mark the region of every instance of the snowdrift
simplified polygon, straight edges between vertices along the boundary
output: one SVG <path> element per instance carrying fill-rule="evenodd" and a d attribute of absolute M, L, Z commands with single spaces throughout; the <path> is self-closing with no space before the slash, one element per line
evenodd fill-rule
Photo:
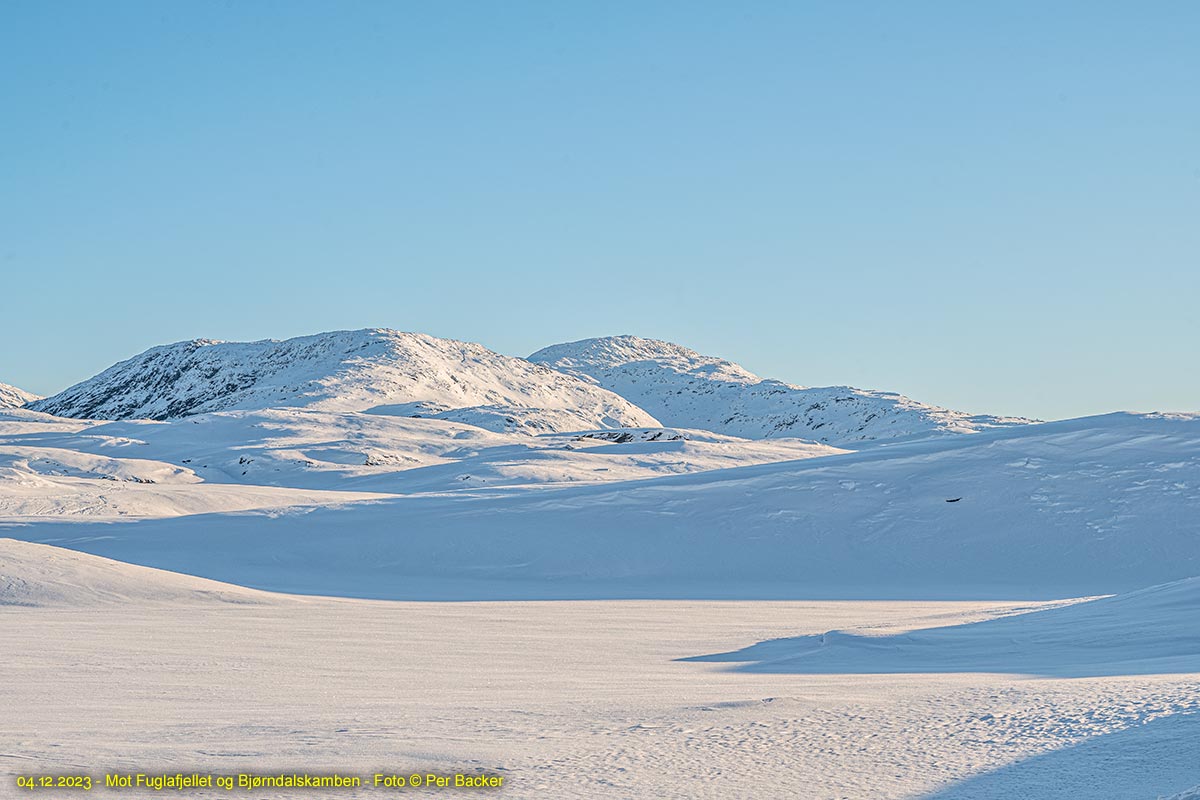
<path fill-rule="evenodd" d="M 126 603 L 222 603 L 261 604 L 287 602 L 289 598 L 185 575 L 145 568 L 59 548 L 0 538 L 0 606 L 89 608 Z"/>
<path fill-rule="evenodd" d="M 875 636 L 833 631 L 821 635 L 770 640 L 733 652 L 683 660 L 742 663 L 741 671 L 776 673 L 857 673 L 1012 672 L 1064 677 L 1200 672 L 1200 576 L 1111 597 L 970 624 L 924 630 L 893 636 Z"/>

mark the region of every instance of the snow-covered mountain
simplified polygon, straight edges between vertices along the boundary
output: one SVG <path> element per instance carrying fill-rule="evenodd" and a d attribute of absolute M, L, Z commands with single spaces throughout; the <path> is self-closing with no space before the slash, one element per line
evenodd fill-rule
<path fill-rule="evenodd" d="M 543 363 L 617 393 L 657 417 L 665 425 L 703 429 L 744 438 L 801 437 L 839 446 L 950 433 L 970 433 L 994 427 L 1028 423 L 1032 420 L 969 414 L 923 403 L 894 393 L 843 387 L 806 388 L 759 377 L 733 362 L 699 353 L 673 343 L 627 335 L 590 339 L 547 347 L 529 356 L 530 361 Z"/>
<path fill-rule="evenodd" d="M 677 344 L 629 336 L 609 337 L 553 346 L 536 352 L 527 360 L 501 355 L 475 344 L 379 328 L 246 343 L 195 340 L 152 348 L 54 396 L 39 400 L 13 389 L 9 403 L 64 417 L 103 419 L 167 419 L 217 411 L 296 407 L 331 412 L 360 412 L 458 422 L 497 432 L 544 433 L 666 425 L 752 439 L 795 437 L 840 446 L 959 433 L 1028 422 L 1022 419 L 976 416 L 918 402 L 897 394 L 844 387 L 806 388 L 762 378 L 727 360 L 699 354 Z"/>
<path fill-rule="evenodd" d="M 103 419 L 167 419 L 214 411 L 298 407 L 340 412 L 355 411 L 448 419 L 492 430 L 535 433 L 618 427 L 658 426 L 658 421 L 634 404 L 592 383 L 522 359 L 501 355 L 477 344 L 381 329 L 332 332 L 290 339 L 242 343 L 196 340 L 151 348 L 53 396 L 30 404 L 31 409 L 67 417 Z"/>
<path fill-rule="evenodd" d="M 17 408 L 23 406 L 28 403 L 38 400 L 40 396 L 30 393 L 8 384 L 0 383 L 0 409 L 9 408 Z"/>

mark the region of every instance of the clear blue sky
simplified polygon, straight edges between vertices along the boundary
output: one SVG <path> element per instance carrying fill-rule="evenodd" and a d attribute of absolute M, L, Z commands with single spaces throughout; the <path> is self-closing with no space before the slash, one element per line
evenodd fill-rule
<path fill-rule="evenodd" d="M 1058 418 L 1119 409 L 1200 409 L 1200 3 L 724 2 L 72 2 L 5 0 L 0 12 L 0 381 L 48 394 L 152 345 L 189 338 L 279 338 L 331 329 L 382 326 L 471 340 L 517 356 L 559 341 L 623 332 L 671 339 L 793 383 L 883 388 L 962 409 Z"/>

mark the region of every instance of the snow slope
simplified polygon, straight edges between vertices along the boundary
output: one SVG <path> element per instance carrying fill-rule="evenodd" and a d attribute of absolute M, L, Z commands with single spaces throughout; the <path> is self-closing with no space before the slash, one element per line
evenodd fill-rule
<path fill-rule="evenodd" d="M 17 408 L 41 398 L 39 396 L 22 390 L 18 388 L 4 383 L 0 383 L 0 409 Z"/>
<path fill-rule="evenodd" d="M 914 401 L 898 394 L 845 387 L 805 388 L 758 377 L 738 365 L 720 358 L 702 355 L 677 344 L 632 336 L 615 336 L 556 345 L 537 351 L 528 358 L 593 382 L 620 395 L 653 414 L 666 425 L 702 429 L 748 438 L 791 436 L 811 439 L 838 446 L 951 433 L 969 433 L 1001 426 L 1024 424 L 1031 420 L 968 414 Z"/>
<path fill-rule="evenodd" d="M 695 661 L 744 663 L 744 670 L 759 672 L 851 674 L 933 672 L 1004 672 L 1073 677 L 1200 672 L 1200 578 L 1191 578 L 1111 597 L 973 623 L 885 636 L 836 631 L 810 636 L 765 641 L 738 651 L 690 659 Z"/>
<path fill-rule="evenodd" d="M 103 556 L 278 591 L 385 598 L 553 598 L 652 597 L 701 598 L 954 598 L 1073 597 L 1115 593 L 1200 574 L 1200 415 L 1112 415 L 897 444 L 861 452 L 666 477 L 577 486 L 409 495 L 296 513 L 214 515 L 108 524 L 30 519 L 9 534 L 30 541 L 54 542 Z"/>
<path fill-rule="evenodd" d="M 525 360 L 497 354 L 479 345 L 412 333 L 374 329 L 325 333 L 286 340 L 237 343 L 196 340 L 152 348 L 58 394 L 32 403 L 30 408 L 60 416 L 107 419 L 143 418 L 160 420 L 220 410 L 301 407 L 330 411 L 361 411 L 447 418 L 494 430 L 534 433 L 614 427 L 658 425 L 654 418 L 631 403 L 599 387 Z"/>
<path fill-rule="evenodd" d="M 64 549 L 0 538 L 0 606 L 89 608 L 127 603 L 151 603 L 224 602 L 248 604 L 284 603 L 286 597 L 202 579 L 118 562 Z"/>

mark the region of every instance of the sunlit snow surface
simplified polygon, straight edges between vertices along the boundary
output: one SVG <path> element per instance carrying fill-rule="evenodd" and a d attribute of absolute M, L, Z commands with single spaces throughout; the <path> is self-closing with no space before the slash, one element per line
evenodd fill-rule
<path fill-rule="evenodd" d="M 1194 588 L 1183 585 L 1075 605 L 989 602 L 841 601 L 591 601 L 447 603 L 378 602 L 266 594 L 38 545 L 0 539 L 0 643 L 6 673 L 0 692 L 6 713 L 0 732 L 0 781 L 31 772 L 130 771 L 274 772 L 315 767 L 362 773 L 484 770 L 506 776 L 505 798 L 867 798 L 1109 800 L 1191 794 L 1200 757 L 1200 662 L 1192 636 L 1168 648 L 1174 673 L 1148 672 L 1144 658 L 1164 654 L 1154 629 L 1173 631 L 1197 613 Z M 905 666 L 923 658 L 928 671 L 863 669 L 861 652 L 806 668 L 744 671 L 703 654 L 736 651 L 758 641 L 820 636 L 830 629 L 877 640 L 906 640 Z M 1057 665 L 1053 677 L 1030 678 L 1003 668 L 987 645 L 1009 646 L 1008 638 L 1029 649 L 1013 667 Z M 1079 677 L 1079 663 L 1105 666 L 1092 677 Z M 308 798 L 312 793 L 279 791 L 272 798 Z M 1061 639 L 1055 631 L 1070 613 L 1074 621 Z M 959 638 L 946 659 L 938 642 Z M 343 796 L 377 797 L 375 789 Z"/>

